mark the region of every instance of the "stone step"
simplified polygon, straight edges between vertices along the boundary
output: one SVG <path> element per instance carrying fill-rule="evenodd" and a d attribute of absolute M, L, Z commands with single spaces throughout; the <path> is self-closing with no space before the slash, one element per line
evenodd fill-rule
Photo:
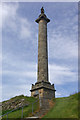
<path fill-rule="evenodd" d="M 38 120 L 40 118 L 38 117 L 27 117 L 26 120 Z"/>

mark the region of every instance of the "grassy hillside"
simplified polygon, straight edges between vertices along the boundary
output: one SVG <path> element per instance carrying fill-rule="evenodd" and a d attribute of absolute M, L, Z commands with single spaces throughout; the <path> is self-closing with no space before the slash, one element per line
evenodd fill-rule
<path fill-rule="evenodd" d="M 71 95 L 68 97 L 59 98 L 55 98 L 55 101 L 53 100 L 55 103 L 53 107 L 51 109 L 44 117 L 45 118 L 78 118 L 78 108 L 80 108 L 80 104 L 78 104 L 78 99 L 80 96 L 80 94 L 78 98 L 78 94 L 77 93 L 73 95 Z M 5 101 L 4 100 L 3 104 L 6 102 L 11 102 L 15 100 L 16 104 L 20 99 L 25 99 L 24 103 L 25 101 L 26 103 L 26 100 L 29 105 L 26 107 L 24 107 L 23 112 L 23 116 L 24 118 L 30 116 L 32 112 L 32 104 L 30 104 L 36 100 L 36 98 L 23 96 L 16 96 L 16 97 L 9 99 L 11 100 Z M 19 109 L 13 112 L 8 115 L 8 118 L 21 118 L 21 115 L 22 109 L 19 108 Z M 33 105 L 34 111 L 38 110 L 39 104 L 38 102 Z M 3 114 L 11 110 L 10 108 L 10 110 L 2 111 Z M 6 117 L 7 116 L 3 117 L 6 118 Z"/>
<path fill-rule="evenodd" d="M 25 117 L 29 116 L 32 112 L 32 104 L 30 104 L 34 102 L 38 99 L 32 97 L 28 97 L 21 95 L 19 96 L 15 96 L 17 97 L 12 98 L 9 100 L 3 102 L 2 104 L 6 103 L 10 103 L 14 101 L 15 101 L 14 105 L 13 103 L 14 106 L 16 102 L 17 104 L 19 103 L 17 102 L 24 99 L 24 103 L 26 103 L 27 101 L 28 105 L 29 106 L 24 107 L 23 110 L 23 117 Z M 22 109 L 20 108 L 8 114 L 8 118 L 21 118 L 22 113 Z M 37 102 L 33 104 L 33 111 L 36 111 L 38 108 L 38 102 Z M 12 110 L 10 109 L 8 110 L 2 110 L 2 114 L 4 114 Z M 2 117 L 5 118 L 6 118 L 6 116 Z"/>
<path fill-rule="evenodd" d="M 69 97 L 57 98 L 55 100 L 55 104 L 53 108 L 43 117 L 46 118 L 78 118 L 78 106 L 79 108 L 78 103 L 78 94 L 73 94 L 75 95 L 70 95 Z"/>

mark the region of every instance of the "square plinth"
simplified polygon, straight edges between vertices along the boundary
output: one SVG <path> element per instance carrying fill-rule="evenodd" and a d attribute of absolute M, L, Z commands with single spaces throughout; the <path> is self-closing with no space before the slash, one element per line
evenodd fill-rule
<path fill-rule="evenodd" d="M 50 99 L 55 98 L 55 91 L 56 91 L 54 87 L 54 84 L 52 85 L 48 82 L 41 81 L 43 82 L 39 82 L 35 83 L 35 85 L 32 84 L 32 89 L 29 91 L 31 91 L 31 95 L 32 97 L 41 98 L 45 98 Z"/>

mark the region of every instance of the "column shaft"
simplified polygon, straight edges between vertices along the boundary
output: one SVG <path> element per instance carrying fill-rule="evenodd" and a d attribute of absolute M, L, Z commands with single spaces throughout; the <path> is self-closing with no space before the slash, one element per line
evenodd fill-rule
<path fill-rule="evenodd" d="M 37 82 L 44 81 L 46 81 L 47 83 L 48 79 L 48 58 L 47 45 L 47 21 L 45 20 L 40 20 L 39 23 L 39 30 L 38 43 L 38 78 Z"/>

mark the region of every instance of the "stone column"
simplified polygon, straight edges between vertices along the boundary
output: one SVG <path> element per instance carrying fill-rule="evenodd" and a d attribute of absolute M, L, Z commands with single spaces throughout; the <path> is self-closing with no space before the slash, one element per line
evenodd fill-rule
<path fill-rule="evenodd" d="M 36 22 L 39 23 L 39 28 L 38 43 L 38 73 L 37 77 L 38 75 L 37 82 L 45 81 L 43 82 L 48 82 L 48 57 L 47 42 L 47 23 L 51 20 L 48 19 L 44 13 L 44 10 L 42 6 L 41 11 L 41 15 L 40 13 L 38 20 L 37 18 Z"/>
<path fill-rule="evenodd" d="M 41 11 L 41 13 L 36 21 L 39 25 L 39 29 L 38 40 L 38 70 L 37 74 L 38 72 L 37 78 L 38 76 L 37 81 L 34 86 L 32 83 L 32 87 L 30 91 L 31 91 L 31 96 L 36 97 L 38 98 L 39 96 L 40 102 L 40 108 L 45 108 L 46 110 L 46 106 L 48 109 L 49 104 L 48 99 L 50 99 L 51 100 L 54 96 L 55 98 L 55 89 L 53 84 L 52 86 L 48 79 L 48 55 L 47 40 L 47 23 L 50 22 L 50 21 L 44 13 L 44 10 L 42 6 Z"/>

